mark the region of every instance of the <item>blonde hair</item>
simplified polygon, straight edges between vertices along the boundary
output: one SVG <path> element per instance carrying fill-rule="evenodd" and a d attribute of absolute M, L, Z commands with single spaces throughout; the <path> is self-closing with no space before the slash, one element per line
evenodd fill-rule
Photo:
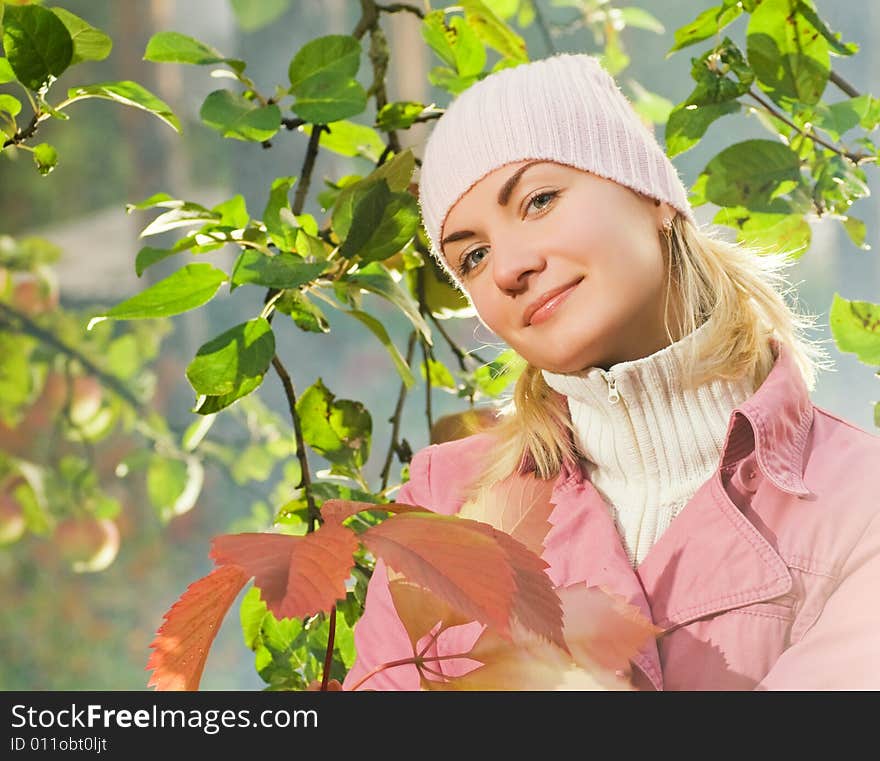
<path fill-rule="evenodd" d="M 823 347 L 805 338 L 806 331 L 815 327 L 816 316 L 801 313 L 785 300 L 793 291 L 782 272 L 794 262 L 788 252 L 769 250 L 725 240 L 717 229 L 699 230 L 681 215 L 675 215 L 671 229 L 661 235 L 667 274 L 665 330 L 670 343 L 688 335 L 712 316 L 704 342 L 692 342 L 683 362 L 683 384 L 692 388 L 716 376 L 725 379 L 751 378 L 753 390 L 761 385 L 776 361 L 769 341 L 771 336 L 788 347 L 809 391 L 814 390 L 817 370 L 834 369 Z M 515 383 L 514 392 L 490 430 L 496 438 L 491 457 L 477 482 L 471 485 L 468 497 L 479 499 L 498 482 L 518 471 L 528 460 L 533 464 L 536 478 L 555 479 L 566 461 L 573 463 L 577 458 L 566 400 L 548 386 L 539 368 L 527 363 Z M 677 324 L 670 326 L 670 312 L 676 312 Z M 670 300 L 675 298 L 678 309 L 670 310 Z"/>

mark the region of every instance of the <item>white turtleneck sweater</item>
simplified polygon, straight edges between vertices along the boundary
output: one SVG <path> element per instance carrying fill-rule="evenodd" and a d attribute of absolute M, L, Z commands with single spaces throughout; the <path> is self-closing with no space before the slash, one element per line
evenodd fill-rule
<path fill-rule="evenodd" d="M 690 341 L 699 340 L 706 330 L 707 322 L 691 334 L 647 357 L 615 364 L 606 371 L 597 367 L 566 374 L 541 371 L 550 387 L 565 395 L 590 480 L 608 505 L 631 563 L 635 569 L 669 525 L 718 466 L 731 412 L 755 391 L 747 377 L 737 381 L 714 379 L 687 391 L 681 384 L 681 360 Z"/>

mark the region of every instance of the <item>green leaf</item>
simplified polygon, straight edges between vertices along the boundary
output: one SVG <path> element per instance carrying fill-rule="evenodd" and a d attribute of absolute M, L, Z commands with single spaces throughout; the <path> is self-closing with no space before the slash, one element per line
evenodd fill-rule
<path fill-rule="evenodd" d="M 335 466 L 337 472 L 348 475 L 357 472 L 365 463 L 369 455 L 372 425 L 370 414 L 360 402 L 349 400 L 337 400 L 320 379 L 303 393 L 297 402 L 296 411 L 300 418 L 303 438 L 312 449 Z"/>
<path fill-rule="evenodd" d="M 157 217 L 141 232 L 140 237 L 148 237 L 181 227 L 219 222 L 220 218 L 218 214 L 207 209 L 199 204 L 185 202 L 175 206 L 169 211 L 163 213 Z"/>
<path fill-rule="evenodd" d="M 525 361 L 511 349 L 507 349 L 499 354 L 493 361 L 477 369 L 474 373 L 474 379 L 478 389 L 489 397 L 497 397 L 517 378 L 525 366 Z"/>
<path fill-rule="evenodd" d="M 870 250 L 871 246 L 866 243 L 867 229 L 865 222 L 859 219 L 847 215 L 842 222 L 844 228 L 854 245 L 863 250 Z"/>
<path fill-rule="evenodd" d="M 355 206 L 378 184 L 384 181 L 390 190 L 396 193 L 404 191 L 408 188 L 415 165 L 415 157 L 409 148 L 398 154 L 358 182 L 346 185 L 336 198 L 331 221 L 333 229 L 340 239 L 346 239 L 350 233 Z"/>
<path fill-rule="evenodd" d="M 801 213 L 771 213 L 752 211 L 743 207 L 721 208 L 712 222 L 736 228 L 738 241 L 766 250 L 786 252 L 791 259 L 798 259 L 808 250 L 813 232 Z"/>
<path fill-rule="evenodd" d="M 250 32 L 264 27 L 277 20 L 287 11 L 291 4 L 290 0 L 261 0 L 257 2 L 250 0 L 231 0 L 231 5 L 239 26 L 243 31 Z"/>
<path fill-rule="evenodd" d="M 455 391 L 457 387 L 454 377 L 447 367 L 442 363 L 434 359 L 429 357 L 428 362 L 429 373 L 426 369 L 424 361 L 420 365 L 422 378 L 427 380 L 430 374 L 431 387 L 439 388 L 443 388 Z"/>
<path fill-rule="evenodd" d="M 0 95 L 0 112 L 7 113 L 14 117 L 20 113 L 22 106 L 21 102 L 13 96 L 4 93 Z"/>
<path fill-rule="evenodd" d="M 218 225 L 227 226 L 236 229 L 242 229 L 248 226 L 250 219 L 247 211 L 245 199 L 241 194 L 237 195 L 215 206 L 211 211 L 220 216 Z"/>
<path fill-rule="evenodd" d="M 860 48 L 858 44 L 854 43 L 842 43 L 840 33 L 832 33 L 823 20 L 819 17 L 811 0 L 801 0 L 798 4 L 797 10 L 824 38 L 829 44 L 831 48 L 836 54 L 846 56 L 852 55 L 858 52 Z"/>
<path fill-rule="evenodd" d="M 290 62 L 288 72 L 291 88 L 291 93 L 298 96 L 302 88 L 314 80 L 329 81 L 347 81 L 357 74 L 360 64 L 361 50 L 360 41 L 349 35 L 326 35 L 312 40 L 302 47 Z"/>
<path fill-rule="evenodd" d="M 731 145 L 712 159 L 701 174 L 708 176 L 704 193 L 707 200 L 720 206 L 743 206 L 755 211 L 778 212 L 772 202 L 780 189 L 798 183 L 800 179 L 800 160 L 797 154 L 788 147 L 776 141 L 754 139 Z"/>
<path fill-rule="evenodd" d="M 86 60 L 95 61 L 105 60 L 112 50 L 113 41 L 107 34 L 91 25 L 66 9 L 58 7 L 54 7 L 50 10 L 59 18 L 66 28 L 73 42 L 73 54 L 69 65 L 73 65 Z"/>
<path fill-rule="evenodd" d="M 212 299 L 221 285 L 229 279 L 227 274 L 207 263 L 193 263 L 185 266 L 172 275 L 156 283 L 148 289 L 117 305 L 101 315 L 94 317 L 89 324 L 89 328 L 104 319 L 126 320 L 131 319 L 144 319 L 176 315 L 201 306 Z"/>
<path fill-rule="evenodd" d="M 840 140 L 841 136 L 849 130 L 861 124 L 865 119 L 871 107 L 872 95 L 863 95 L 829 105 L 824 103 L 817 103 L 812 112 L 812 124 L 824 130 L 835 140 Z"/>
<path fill-rule="evenodd" d="M 428 343 L 432 344 L 431 333 L 429 327 L 420 313 L 417 304 L 409 292 L 399 285 L 393 278 L 388 270 L 380 262 L 373 262 L 353 273 L 346 275 L 342 280 L 351 286 L 369 291 L 381 296 L 398 307 L 419 331 Z"/>
<path fill-rule="evenodd" d="M 147 490 L 150 501 L 162 522 L 166 523 L 176 516 L 186 513 L 194 506 L 201 492 L 204 481 L 204 472 L 203 467 L 197 458 L 191 457 L 185 461 L 155 455 L 150 462 L 147 473 Z"/>
<path fill-rule="evenodd" d="M 144 60 L 154 62 L 177 63 L 200 65 L 208 65 L 220 63 L 225 63 L 241 74 L 245 67 L 244 62 L 234 59 L 227 58 L 214 48 L 192 37 L 176 32 L 158 32 L 149 41 L 144 56 Z"/>
<path fill-rule="evenodd" d="M 56 79 L 70 66 L 74 51 L 74 46 L 70 34 L 62 21 L 52 12 L 35 5 L 21 6 L 7 6 L 3 23 L 3 46 L 6 57 L 18 81 L 33 91 L 38 91 Z"/>
<path fill-rule="evenodd" d="M 434 10 L 424 15 L 420 30 L 422 37 L 435 53 L 450 67 L 456 67 L 455 52 L 453 46 L 453 36 L 445 24 L 445 10 Z"/>
<path fill-rule="evenodd" d="M 670 114 L 665 127 L 665 139 L 667 156 L 673 157 L 690 149 L 702 138 L 710 125 L 720 117 L 739 111 L 741 107 L 739 101 L 730 101 L 722 103 L 700 106 L 682 104 L 674 108 Z"/>
<path fill-rule="evenodd" d="M 415 379 L 405 359 L 392 341 L 382 323 L 370 314 L 360 310 L 347 310 L 347 314 L 357 319 L 368 328 L 385 347 L 392 359 L 398 373 L 408 388 L 412 388 L 415 384 Z"/>
<path fill-rule="evenodd" d="M 157 193 L 141 202 L 133 204 L 126 204 L 126 212 L 130 213 L 135 210 L 143 210 L 156 207 L 176 208 L 184 205 L 184 201 L 172 198 L 168 193 Z"/>
<path fill-rule="evenodd" d="M 312 263 L 306 262 L 296 255 L 283 252 L 272 257 L 255 250 L 249 249 L 242 252 L 237 259 L 232 275 L 232 289 L 244 284 L 250 284 L 279 289 L 296 288 L 312 281 L 326 269 L 326 263 L 322 262 Z"/>
<path fill-rule="evenodd" d="M 151 113 L 180 133 L 182 129 L 178 118 L 174 115 L 169 106 L 141 85 L 131 81 L 119 81 L 102 83 L 69 89 L 67 97 L 74 101 L 89 98 L 99 98 L 111 100 L 122 104 L 138 108 Z"/>
<path fill-rule="evenodd" d="M 755 79 L 755 75 L 742 52 L 733 41 L 725 37 L 719 45 L 707 51 L 698 59 L 692 59 L 691 75 L 697 86 L 684 102 L 685 105 L 696 105 L 700 106 L 732 101 L 749 92 Z M 736 80 L 730 77 L 731 73 L 736 76 Z"/>
<path fill-rule="evenodd" d="M 482 0 L 461 0 L 458 4 L 464 8 L 466 21 L 484 43 L 501 54 L 502 58 L 508 58 L 518 62 L 525 62 L 529 61 L 525 42 L 523 38 L 492 12 Z"/>
<path fill-rule="evenodd" d="M 743 10 L 741 5 L 727 2 L 723 5 L 715 6 L 700 13 L 694 21 L 676 30 L 674 38 L 676 42 L 667 53 L 667 57 L 677 50 L 689 46 L 713 36 L 739 16 Z"/>
<path fill-rule="evenodd" d="M 104 356 L 106 369 L 112 374 L 123 380 L 131 380 L 138 374 L 145 359 L 137 337 L 131 333 L 126 333 L 113 340 L 108 347 Z"/>
<path fill-rule="evenodd" d="M 400 251 L 416 234 L 420 219 L 417 200 L 409 193 L 394 193 L 387 196 L 374 188 L 356 205 L 350 232 L 340 250 L 340 254 L 348 258 L 357 255 L 365 262 L 380 261 Z M 387 188 L 387 183 L 380 179 L 381 187 Z M 378 221 L 374 223 L 377 213 Z"/>
<path fill-rule="evenodd" d="M 348 259 L 356 255 L 364 248 L 381 224 L 385 210 L 391 199 L 392 194 L 387 183 L 383 178 L 368 185 L 365 191 L 357 200 L 354 207 L 350 229 L 340 249 L 340 254 Z"/>
<path fill-rule="evenodd" d="M 377 161 L 385 149 L 385 145 L 379 133 L 374 129 L 368 126 L 343 120 L 329 124 L 330 133 L 322 132 L 320 144 L 322 148 L 344 156 L 352 157 L 361 156 L 373 162 Z M 310 124 L 306 124 L 298 128 L 305 134 L 310 136 L 314 127 Z"/>
<path fill-rule="evenodd" d="M 296 181 L 296 177 L 278 177 L 272 183 L 269 200 L 263 215 L 263 222 L 272 241 L 281 251 L 290 251 L 295 249 L 298 229 L 291 221 L 296 221 L 289 203 L 289 192 Z"/>
<path fill-rule="evenodd" d="M 340 82 L 329 75 L 323 77 L 313 77 L 297 89 L 297 98 L 291 108 L 301 119 L 314 124 L 327 124 L 348 118 L 361 113 L 365 110 L 367 102 L 367 94 L 362 85 L 354 79 Z"/>
<path fill-rule="evenodd" d="M 303 294 L 297 290 L 287 290 L 275 303 L 276 310 L 289 316 L 299 328 L 307 332 L 326 333 L 330 331 L 330 326 L 325 316 L 318 306 L 314 304 Z"/>
<path fill-rule="evenodd" d="M 265 318 L 259 317 L 240 324 L 228 330 L 201 346 L 186 370 L 186 375 L 193 388 L 198 394 L 212 396 L 225 396 L 233 393 L 255 380 L 261 380 L 268 368 L 275 353 L 275 338 L 269 323 Z"/>
<path fill-rule="evenodd" d="M 408 101 L 397 101 L 384 105 L 376 117 L 376 127 L 384 131 L 388 131 L 408 129 L 423 112 L 429 112 L 433 111 L 420 102 Z"/>
<path fill-rule="evenodd" d="M 200 117 L 205 124 L 217 131 L 224 137 L 245 141 L 264 142 L 276 134 L 281 125 L 281 111 L 277 105 L 262 106 L 247 99 L 242 95 L 223 89 L 212 92 L 205 100 L 200 111 Z"/>
<path fill-rule="evenodd" d="M 674 104 L 666 98 L 648 90 L 635 80 L 631 84 L 634 92 L 633 105 L 638 114 L 644 119 L 654 124 L 666 124 Z"/>
<path fill-rule="evenodd" d="M 34 147 L 33 152 L 34 161 L 40 174 L 44 176 L 49 174 L 57 165 L 58 157 L 56 149 L 48 143 L 42 143 Z"/>
<path fill-rule="evenodd" d="M 311 41 L 302 48 L 291 61 L 288 72 L 291 85 L 290 92 L 297 98 L 291 109 L 305 121 L 317 124 L 327 124 L 339 121 L 363 112 L 367 99 L 366 91 L 354 78 L 360 65 L 361 47 L 358 39 L 345 35 L 327 35 Z"/>
<path fill-rule="evenodd" d="M 835 293 L 830 312 L 830 327 L 837 346 L 842 352 L 855 353 L 860 361 L 867 365 L 880 366 L 880 305 L 867 302 L 846 300 Z"/>
<path fill-rule="evenodd" d="M 10 82 L 15 81 L 16 77 L 14 72 L 7 58 L 3 57 L 0 57 L 0 84 L 4 84 Z"/>
<path fill-rule="evenodd" d="M 795 12 L 801 4 L 798 0 L 764 0 L 751 15 L 747 31 L 747 56 L 761 87 L 776 102 L 787 108 L 794 101 L 804 104 L 815 104 L 820 100 L 828 80 L 830 71 L 829 43 L 800 12 Z"/>

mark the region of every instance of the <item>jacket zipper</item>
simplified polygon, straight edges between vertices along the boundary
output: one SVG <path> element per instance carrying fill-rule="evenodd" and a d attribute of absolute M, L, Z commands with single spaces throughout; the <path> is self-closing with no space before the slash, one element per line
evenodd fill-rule
<path fill-rule="evenodd" d="M 604 376 L 608 385 L 608 399 L 610 404 L 617 404 L 620 399 L 620 394 L 617 388 L 617 380 L 612 376 L 605 375 Z"/>

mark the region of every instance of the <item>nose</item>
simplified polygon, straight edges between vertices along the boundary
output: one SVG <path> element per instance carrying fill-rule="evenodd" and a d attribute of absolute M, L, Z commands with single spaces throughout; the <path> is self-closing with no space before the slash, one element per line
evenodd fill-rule
<path fill-rule="evenodd" d="M 527 287 L 530 274 L 542 271 L 546 266 L 546 260 L 542 252 L 540 244 L 521 235 L 519 239 L 510 235 L 496 245 L 496 254 L 493 258 L 493 277 L 498 288 L 504 292 L 513 295 L 522 291 Z"/>

